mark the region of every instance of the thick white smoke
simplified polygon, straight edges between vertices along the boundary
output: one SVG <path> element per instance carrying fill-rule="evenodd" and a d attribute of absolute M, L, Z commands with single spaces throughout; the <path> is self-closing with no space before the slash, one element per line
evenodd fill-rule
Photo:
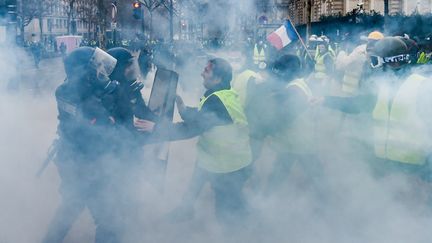
<path fill-rule="evenodd" d="M 339 138 L 333 117 L 322 117 L 322 128 L 328 134 L 319 141 L 323 149 L 320 155 L 323 165 L 323 179 L 324 195 L 315 193 L 314 186 L 302 165 L 294 163 L 280 191 L 270 195 L 263 193 L 275 158 L 275 153 L 266 146 L 255 166 L 256 172 L 246 184 L 245 190 L 251 209 L 251 216 L 242 223 L 245 227 L 235 238 L 229 238 L 221 229 L 214 215 L 214 200 L 210 188 L 206 186 L 197 201 L 195 207 L 195 218 L 187 222 L 170 223 L 166 215 L 179 204 L 191 178 L 195 163 L 195 139 L 170 143 L 168 167 L 163 185 L 156 186 L 150 175 L 144 171 L 139 171 L 141 178 L 131 190 L 135 191 L 141 205 L 136 212 L 141 221 L 139 225 L 126 225 L 131 231 L 127 242 L 285 242 L 326 243 L 361 242 L 380 243 L 429 242 L 431 238 L 432 217 L 430 207 L 430 185 L 419 184 L 413 189 L 413 181 L 397 175 L 377 179 L 370 170 L 368 153 L 363 154 L 346 144 Z M 40 179 L 34 175 L 45 158 L 47 149 L 56 136 L 57 112 L 54 96 L 54 87 L 58 86 L 65 78 L 60 59 L 42 60 L 39 71 L 32 67 L 32 58 L 23 54 L 10 53 L 10 49 L 3 49 L 0 53 L 0 78 L 22 75 L 26 77 L 16 91 L 8 91 L 6 78 L 0 81 L 0 243 L 25 243 L 40 242 L 60 200 L 58 189 L 60 181 L 55 165 L 51 163 Z M 184 70 L 179 70 L 181 81 L 193 83 L 192 89 L 178 88 L 187 105 L 196 105 L 202 90 L 199 73 L 206 63 L 188 59 Z M 75 223 L 64 242 L 93 242 L 95 229 L 91 216 L 87 209 Z M 236 11 L 227 11 L 216 2 L 209 1 L 211 12 L 206 19 L 228 21 L 230 29 L 234 29 Z M 239 6 L 245 14 L 256 15 L 250 1 L 230 1 L 220 5 Z M 154 72 L 144 80 L 147 86 L 143 93 L 147 100 Z M 16 71 L 5 64 L 18 62 L 24 64 Z M 349 158 L 349 154 L 358 154 L 362 156 Z M 180 121 L 177 113 L 174 120 Z M 230 55 L 225 53 L 215 55 Z"/>

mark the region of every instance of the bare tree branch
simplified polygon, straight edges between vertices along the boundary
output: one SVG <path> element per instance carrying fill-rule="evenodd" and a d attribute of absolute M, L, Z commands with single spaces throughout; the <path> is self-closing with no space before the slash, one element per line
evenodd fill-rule
<path fill-rule="evenodd" d="M 54 0 L 22 0 L 20 8 L 18 8 L 18 15 L 21 19 L 21 25 L 24 27 L 30 24 L 30 22 L 34 19 L 49 13 L 50 5 L 53 1 Z"/>
<path fill-rule="evenodd" d="M 146 8 L 149 12 L 152 12 L 160 6 L 166 1 L 164 0 L 140 0 L 140 1 Z"/>
<path fill-rule="evenodd" d="M 67 23 L 67 30 L 68 34 L 71 34 L 72 30 L 71 29 L 71 21 L 74 16 L 73 15 L 73 14 L 75 10 L 75 6 L 76 0 L 63 0 L 67 3 L 67 7 L 65 8 L 67 15 L 68 20 Z"/>
<path fill-rule="evenodd" d="M 168 4 L 167 6 L 167 2 L 165 1 L 162 3 L 164 8 L 169 12 L 171 8 Z M 178 10 L 173 6 L 173 14 L 177 16 L 178 18 L 180 14 Z"/>
<path fill-rule="evenodd" d="M 92 28 L 92 26 L 95 26 L 98 22 L 98 10 L 94 0 L 81 0 L 77 7 L 77 16 L 78 14 L 80 20 L 87 24 L 87 31 L 89 35 L 90 35 Z"/>

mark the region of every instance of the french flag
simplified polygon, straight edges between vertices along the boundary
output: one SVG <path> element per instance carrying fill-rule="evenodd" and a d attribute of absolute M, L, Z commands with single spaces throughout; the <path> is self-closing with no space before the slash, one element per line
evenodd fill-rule
<path fill-rule="evenodd" d="M 267 36 L 267 40 L 278 50 L 282 49 L 293 41 L 298 39 L 298 36 L 296 32 L 295 28 L 289 20 L 286 20 L 284 24 L 279 28 L 278 29 Z"/>

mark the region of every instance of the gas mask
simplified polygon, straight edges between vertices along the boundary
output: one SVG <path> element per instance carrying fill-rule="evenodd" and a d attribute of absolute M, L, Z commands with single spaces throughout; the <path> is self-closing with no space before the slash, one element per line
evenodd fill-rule
<path fill-rule="evenodd" d="M 89 61 L 88 65 L 89 75 L 89 82 L 95 92 L 96 96 L 100 97 L 106 94 L 112 93 L 116 88 L 119 82 L 110 80 L 109 76 L 113 71 L 115 67 L 117 60 L 113 57 L 99 48 L 95 48 L 95 50 L 92 56 Z"/>

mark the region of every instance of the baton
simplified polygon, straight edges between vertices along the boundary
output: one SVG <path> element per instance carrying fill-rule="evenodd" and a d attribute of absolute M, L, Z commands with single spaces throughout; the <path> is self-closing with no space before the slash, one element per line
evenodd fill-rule
<path fill-rule="evenodd" d="M 40 167 L 37 173 L 36 174 L 36 178 L 40 178 L 40 177 L 45 170 L 49 164 L 53 159 L 56 154 L 57 150 L 58 139 L 55 139 L 50 146 L 47 152 L 47 156 L 46 158 Z"/>

